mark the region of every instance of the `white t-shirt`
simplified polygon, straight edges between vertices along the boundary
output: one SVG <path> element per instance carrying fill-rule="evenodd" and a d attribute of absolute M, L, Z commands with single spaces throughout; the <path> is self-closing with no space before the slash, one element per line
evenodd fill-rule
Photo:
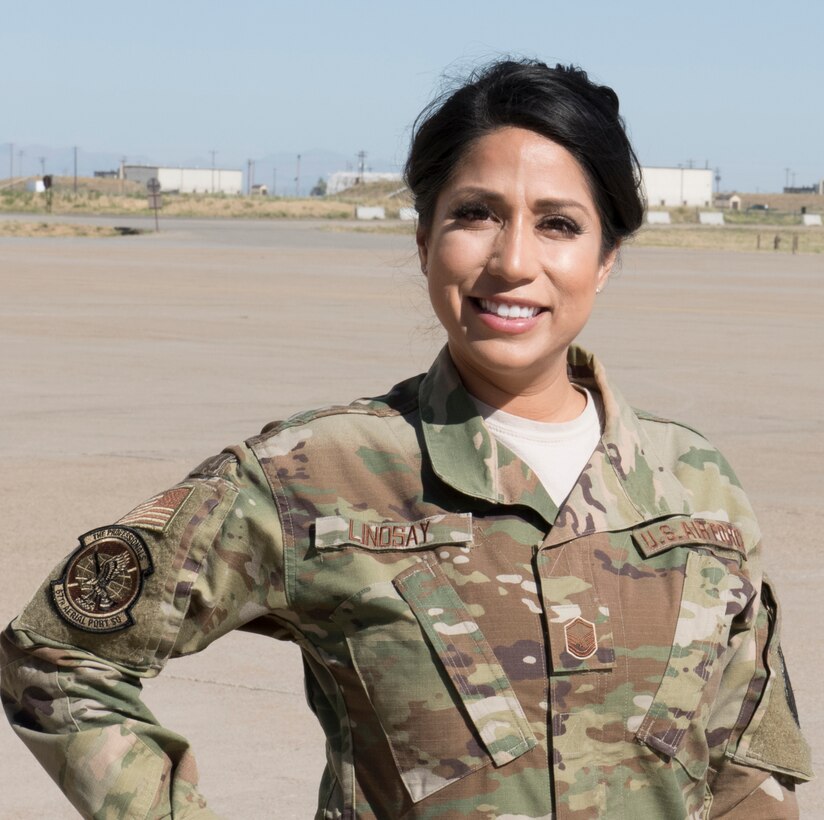
<path fill-rule="evenodd" d="M 560 506 L 575 484 L 598 443 L 601 435 L 601 419 L 595 400 L 588 390 L 582 389 L 586 397 L 586 407 L 579 417 L 567 422 L 543 422 L 520 417 L 492 407 L 472 396 L 473 401 L 493 436 L 507 447 L 533 469 L 554 502 Z"/>

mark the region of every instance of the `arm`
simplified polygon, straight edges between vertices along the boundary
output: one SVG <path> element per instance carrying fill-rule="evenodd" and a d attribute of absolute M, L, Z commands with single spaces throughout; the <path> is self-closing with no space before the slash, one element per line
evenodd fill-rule
<path fill-rule="evenodd" d="M 76 552 L 58 567 L 0 640 L 3 704 L 14 729 L 83 816 L 96 818 L 149 817 L 213 817 L 197 790 L 197 769 L 187 741 L 160 725 L 140 700 L 142 678 L 156 675 L 169 657 L 198 651 L 221 635 L 286 606 L 279 573 L 280 528 L 267 486 L 254 457 L 244 447 L 201 468 L 158 502 L 148 501 L 116 524 L 83 536 L 93 553 Z M 117 534 L 136 537 L 138 552 L 143 544 L 151 561 L 134 602 L 117 615 L 119 587 L 112 586 L 106 557 L 117 556 L 117 549 L 98 540 Z M 119 565 L 126 574 L 140 569 L 139 562 L 122 560 Z"/>
<path fill-rule="evenodd" d="M 83 817 L 104 818 L 189 817 L 214 818 L 197 790 L 196 763 L 185 739 L 162 727 L 140 700 L 141 683 L 139 674 L 77 650 L 32 644 L 12 628 L 0 638 L 2 662 L 2 699 L 8 717 L 15 731 Z"/>

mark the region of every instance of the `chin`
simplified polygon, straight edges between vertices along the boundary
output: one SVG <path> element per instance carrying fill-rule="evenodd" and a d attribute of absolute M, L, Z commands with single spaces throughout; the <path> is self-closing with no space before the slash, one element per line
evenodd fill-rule
<path fill-rule="evenodd" d="M 520 373 L 526 376 L 543 373 L 561 361 L 565 363 L 568 344 L 550 349 L 539 350 L 529 349 L 523 344 L 511 344 L 503 343 L 499 340 L 489 340 L 472 343 L 469 351 L 463 351 L 462 358 L 478 372 L 486 371 L 503 375 L 509 378 L 517 378 Z"/>

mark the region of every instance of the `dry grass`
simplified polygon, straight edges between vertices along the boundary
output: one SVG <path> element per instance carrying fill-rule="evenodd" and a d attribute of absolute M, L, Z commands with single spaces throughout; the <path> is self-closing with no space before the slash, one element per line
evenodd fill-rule
<path fill-rule="evenodd" d="M 285 199 L 270 197 L 243 197 L 212 195 L 181 194 L 162 196 L 161 215 L 194 218 L 317 219 L 345 219 L 354 217 L 355 204 L 319 198 L 305 199 Z M 51 213 L 56 214 L 124 215 L 146 216 L 152 214 L 145 196 L 123 196 L 93 192 L 58 192 L 53 195 Z M 46 213 L 46 195 L 20 192 L 10 193 L 0 192 L 0 212 L 27 213 Z"/>
<path fill-rule="evenodd" d="M 323 226 L 322 230 L 338 233 L 345 232 L 380 234 L 393 234 L 414 236 L 416 228 L 416 222 L 406 221 L 390 220 L 392 221 L 351 221 L 343 223 L 338 222 Z"/>
<path fill-rule="evenodd" d="M 41 222 L 0 221 L 0 236 L 6 237 L 110 237 L 119 235 L 118 231 L 110 227 L 93 226 L 89 225 L 49 223 Z"/>
<path fill-rule="evenodd" d="M 670 226 L 646 226 L 630 241 L 630 245 L 640 247 L 659 247 L 729 251 L 774 251 L 774 240 L 777 235 L 780 239 L 778 252 L 792 253 L 793 237 L 798 236 L 797 253 L 824 253 L 824 228 L 810 227 L 789 228 L 782 226 L 763 227 L 725 226 L 704 226 L 683 223 Z M 345 232 L 414 235 L 416 223 L 395 221 L 381 222 L 352 222 L 326 225 L 325 230 L 336 232 Z"/>
<path fill-rule="evenodd" d="M 798 238 L 797 253 L 824 253 L 824 228 L 771 226 L 763 227 L 739 226 L 696 226 L 684 225 L 663 226 L 647 225 L 631 241 L 632 245 L 640 247 L 659 247 L 733 251 L 751 251 L 774 252 L 774 237 L 779 237 L 778 252 L 792 253 L 794 236 Z"/>
<path fill-rule="evenodd" d="M 358 222 L 354 218 L 357 205 L 383 206 L 389 220 L 396 220 L 400 208 L 412 205 L 409 192 L 397 181 L 384 181 L 357 186 L 331 197 L 298 199 L 258 196 L 253 197 L 201 194 L 163 195 L 161 217 L 215 218 L 351 220 L 328 225 L 327 230 L 385 234 L 413 234 L 415 223 L 394 221 L 382 222 Z M 698 225 L 698 208 L 669 208 L 673 224 L 669 226 L 646 225 L 632 241 L 635 246 L 772 252 L 775 235 L 780 237 L 778 252 L 792 252 L 793 238 L 797 237 L 799 253 L 824 253 L 824 228 L 801 227 L 799 213 L 755 212 L 724 212 L 728 224 L 722 227 Z M 148 216 L 152 214 L 143 192 L 119 194 L 120 180 L 80 180 L 77 194 L 63 180 L 53 195 L 52 212 L 56 214 L 79 214 Z M 3 235 L 28 236 L 64 235 L 105 236 L 114 234 L 112 230 L 87 226 L 17 225 L 7 223 L 0 229 Z M 16 191 L 0 191 L 0 212 L 43 213 L 46 205 L 45 195 Z M 790 197 L 782 197 L 774 204 L 787 206 Z"/>
<path fill-rule="evenodd" d="M 378 182 L 355 187 L 335 196 L 299 199 L 261 196 L 252 197 L 204 194 L 163 194 L 162 199 L 162 215 L 195 218 L 316 219 L 353 219 L 357 205 L 383 206 L 388 218 L 397 218 L 399 209 L 411 205 L 411 198 L 398 182 Z M 145 193 L 134 183 L 127 183 L 125 193 L 120 193 L 118 180 L 80 180 L 77 195 L 69 185 L 60 184 L 52 193 L 52 214 L 151 215 Z M 2 190 L 0 194 L 0 212 L 45 213 L 47 205 L 47 195 L 17 190 Z"/>

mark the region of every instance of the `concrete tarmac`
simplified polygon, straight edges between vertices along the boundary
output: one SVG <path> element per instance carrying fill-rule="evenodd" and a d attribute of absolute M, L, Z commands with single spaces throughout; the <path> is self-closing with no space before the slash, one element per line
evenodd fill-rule
<path fill-rule="evenodd" d="M 427 366 L 444 340 L 428 308 L 411 237 L 357 232 L 337 223 L 194 221 L 161 222 L 161 234 L 107 239 L 0 239 L 0 498 L 0 623 L 5 624 L 25 604 L 49 570 L 74 548 L 78 535 L 121 516 L 140 501 L 176 482 L 206 457 L 299 409 L 376 393 Z M 824 755 L 824 720 L 816 702 L 822 676 L 821 624 L 824 424 L 824 256 L 718 253 L 627 248 L 622 269 L 603 292 L 581 342 L 598 353 L 632 404 L 695 426 L 721 447 L 738 472 L 758 513 L 767 548 L 766 564 L 782 598 L 784 647 L 805 729 L 820 770 Z M 227 818 L 301 820 L 312 816 L 324 757 L 323 740 L 303 699 L 299 652 L 249 634 L 231 634 L 198 656 L 173 662 L 159 678 L 146 682 L 145 699 L 162 722 L 191 739 L 199 762 L 202 789 L 214 810 Z M 59 820 L 77 816 L 4 722 L 0 722 L 0 819 Z M 799 790 L 803 817 L 821 816 L 824 789 L 819 780 Z M 96 222 L 139 225 L 123 218 Z"/>

